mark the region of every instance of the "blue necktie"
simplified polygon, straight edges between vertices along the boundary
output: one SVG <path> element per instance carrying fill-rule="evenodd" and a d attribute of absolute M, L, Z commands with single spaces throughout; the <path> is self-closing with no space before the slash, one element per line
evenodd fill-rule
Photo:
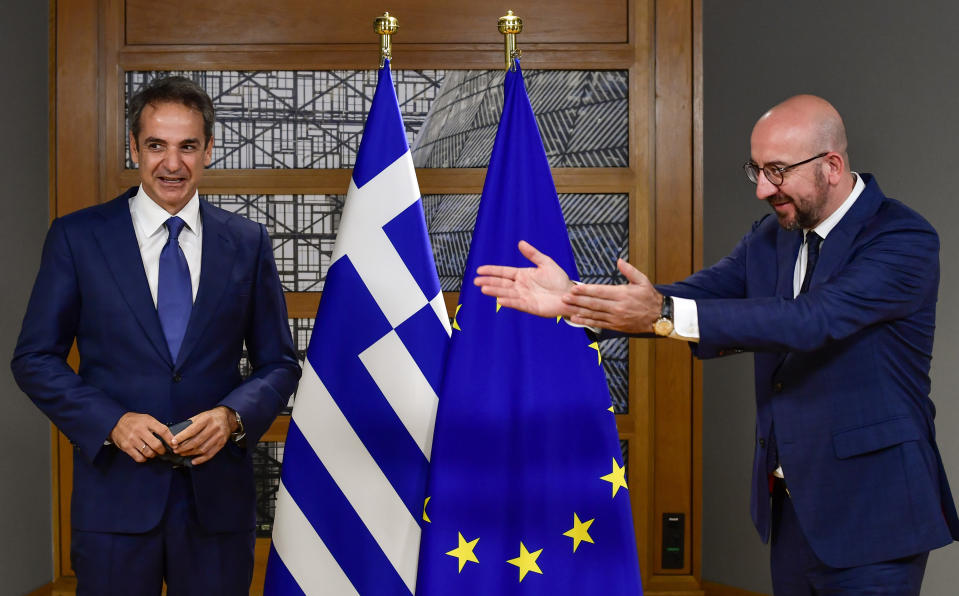
<path fill-rule="evenodd" d="M 176 361 L 185 333 L 192 309 L 192 286 L 189 266 L 177 239 L 186 222 L 175 216 L 168 219 L 166 223 L 169 233 L 168 241 L 160 252 L 157 297 L 157 309 L 162 328 L 165 335 L 172 359 Z"/>
<path fill-rule="evenodd" d="M 820 250 L 820 246 L 823 239 L 814 232 L 810 231 L 806 235 L 807 251 L 807 262 L 805 275 L 799 293 L 802 294 L 808 292 L 813 273 L 819 258 Z"/>

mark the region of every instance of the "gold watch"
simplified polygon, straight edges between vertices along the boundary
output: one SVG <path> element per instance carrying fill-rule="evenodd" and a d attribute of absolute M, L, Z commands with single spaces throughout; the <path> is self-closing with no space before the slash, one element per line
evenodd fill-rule
<path fill-rule="evenodd" d="M 674 329 L 674 317 L 673 300 L 671 296 L 663 296 L 662 310 L 659 318 L 653 323 L 653 330 L 656 335 L 662 337 L 666 337 L 671 335 Z"/>

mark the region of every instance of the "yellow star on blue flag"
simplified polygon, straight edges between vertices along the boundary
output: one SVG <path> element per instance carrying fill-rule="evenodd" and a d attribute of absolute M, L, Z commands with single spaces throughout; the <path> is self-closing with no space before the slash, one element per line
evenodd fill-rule
<path fill-rule="evenodd" d="M 521 541 L 520 546 L 520 553 L 518 557 L 508 560 L 507 563 L 514 565 L 519 568 L 519 581 L 522 582 L 527 573 L 531 572 L 542 574 L 541 570 L 537 563 L 537 560 L 544 549 L 540 549 L 531 553 Z"/>

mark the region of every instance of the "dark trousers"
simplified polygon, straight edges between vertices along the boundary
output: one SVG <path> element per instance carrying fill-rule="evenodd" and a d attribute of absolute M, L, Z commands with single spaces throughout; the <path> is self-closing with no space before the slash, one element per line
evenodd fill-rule
<path fill-rule="evenodd" d="M 142 534 L 118 534 L 72 530 L 71 560 L 78 579 L 77 596 L 158 596 L 165 580 L 168 596 L 247 596 L 252 577 L 255 531 L 231 533 L 208 533 L 198 523 L 189 473 L 185 468 L 174 471 L 170 495 L 163 519 L 157 528 Z"/>
<path fill-rule="evenodd" d="M 918 596 L 928 556 L 927 552 L 900 559 L 851 568 L 832 568 L 821 562 L 810 547 L 800 527 L 791 499 L 786 494 L 781 479 L 774 488 L 772 514 L 771 564 L 774 596 L 862 595 Z"/>

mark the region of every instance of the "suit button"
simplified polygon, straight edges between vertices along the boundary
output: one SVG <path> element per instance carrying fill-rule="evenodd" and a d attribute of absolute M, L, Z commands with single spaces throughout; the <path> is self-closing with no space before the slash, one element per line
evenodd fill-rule
<path fill-rule="evenodd" d="M 175 373 L 173 377 L 173 381 L 178 383 L 179 382 L 183 379 L 179 373 Z"/>
<path fill-rule="evenodd" d="M 783 389 L 783 384 L 782 382 L 778 382 L 774 384 L 773 389 L 774 393 L 781 393 Z"/>
<path fill-rule="evenodd" d="M 760 447 L 765 447 L 766 443 L 764 438 L 760 438 L 758 442 L 759 442 Z"/>

